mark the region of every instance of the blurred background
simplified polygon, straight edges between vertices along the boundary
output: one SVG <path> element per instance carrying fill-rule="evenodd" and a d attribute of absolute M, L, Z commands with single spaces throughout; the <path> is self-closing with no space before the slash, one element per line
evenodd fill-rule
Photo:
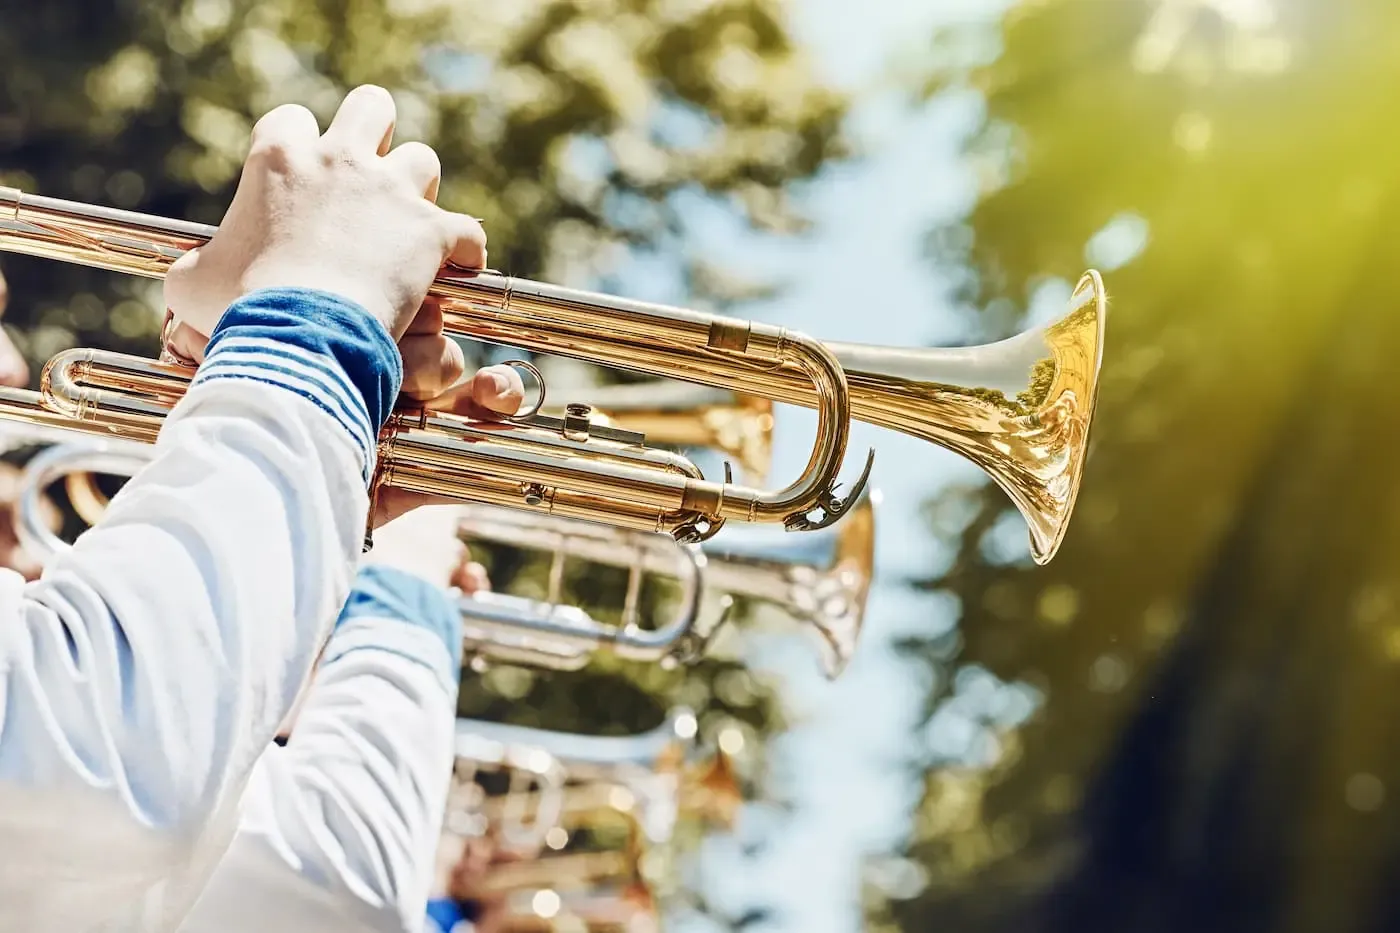
<path fill-rule="evenodd" d="M 566 677 L 501 666 L 467 683 L 462 713 L 549 728 L 624 735 L 654 727 L 677 702 L 697 708 L 703 736 L 741 754 L 752 799 L 733 833 L 708 836 L 686 857 L 667 929 L 845 933 L 892 930 L 997 933 L 1380 931 L 1400 928 L 1400 688 L 1400 488 L 1391 456 L 1400 428 L 1396 86 L 1400 83 L 1400 7 L 1389 0 L 596 0 L 0 0 L 0 181 L 39 193 L 215 223 L 231 195 L 252 120 L 280 102 L 302 102 L 327 121 L 346 88 L 373 81 L 395 92 L 402 138 L 434 144 L 446 169 L 441 202 L 485 218 L 493 265 L 509 273 L 749 316 L 831 338 L 905 346 L 985 343 L 1057 314 L 1085 266 L 1104 272 L 1111 307 L 1094 442 L 1074 523 L 1055 563 L 1033 567 L 1021 523 L 1002 494 L 955 456 L 908 438 L 859 426 L 851 448 L 877 447 L 879 573 L 860 650 L 842 680 L 825 682 L 806 645 L 780 624 L 736 626 L 717 657 L 686 673 L 608 663 Z M 4 256 L 11 297 L 4 323 L 33 366 L 75 344 L 153 354 L 159 286 L 69 266 Z M 807 411 L 779 409 L 775 477 L 801 467 L 814 421 Z M 533 571 L 487 554 L 494 579 Z M 595 574 L 580 582 L 596 599 L 621 580 Z"/>

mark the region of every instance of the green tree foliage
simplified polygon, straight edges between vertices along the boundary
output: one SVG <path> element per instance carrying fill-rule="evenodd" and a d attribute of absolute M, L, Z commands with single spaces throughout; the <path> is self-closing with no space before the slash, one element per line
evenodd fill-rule
<path fill-rule="evenodd" d="M 930 701 L 933 765 L 912 851 L 929 878 L 923 894 L 894 911 L 903 929 L 980 931 L 1381 930 L 1394 925 L 1393 869 L 1400 847 L 1393 799 L 1400 777 L 1393 713 L 1400 702 L 1400 617 L 1397 613 L 1395 471 L 1388 454 L 1400 411 L 1394 380 L 1400 281 L 1395 268 L 1397 127 L 1392 116 L 1400 7 L 1377 0 L 1332 4 L 1293 2 L 1043 2 L 1018 4 L 1000 23 L 942 34 L 930 93 L 971 85 L 985 96 L 986 125 L 967 150 L 983 194 L 969 218 L 931 238 L 940 264 L 964 271 L 964 297 L 992 334 L 1008 331 L 1046 282 L 1097 264 L 1106 272 L 1111 310 L 1097 424 L 1075 524 L 1056 563 L 1040 570 L 1004 556 L 1005 501 L 994 489 L 952 490 L 931 511 L 958 554 L 923 585 L 955 596 L 961 608 L 960 642 L 920 646 L 948 684 Z M 971 701 L 961 686 L 978 679 L 1031 686 L 1044 702 L 1022 726 L 996 722 L 996 703 Z"/>
<path fill-rule="evenodd" d="M 576 286 L 595 285 L 622 271 L 629 255 L 650 252 L 672 257 L 678 290 L 700 300 L 725 301 L 760 283 L 733 283 L 697 255 L 687 230 L 687 206 L 718 207 L 754 231 L 788 235 L 803 227 L 789 200 L 792 189 L 845 152 L 840 130 L 845 101 L 820 85 L 791 37 L 778 0 L 513 0 L 505 3 L 434 0 L 72 0 L 5 1 L 0 15 L 0 180 L 32 192 L 216 224 L 230 199 L 253 120 L 283 101 L 305 104 L 326 124 L 347 88 L 370 81 L 389 88 L 399 104 L 398 140 L 419 139 L 436 146 L 445 169 L 440 204 L 484 218 L 495 268 Z M 688 674 L 615 664 L 555 677 L 509 667 L 493 671 L 463 692 L 463 712 L 559 729 L 626 733 L 654 727 L 670 704 L 686 701 L 699 709 L 705 735 L 718 720 L 735 720 L 756 740 L 776 725 L 770 693 L 734 662 L 715 660 Z M 85 344 L 151 356 L 158 323 L 159 285 L 55 263 L 10 256 L 3 259 L 12 297 L 7 321 L 35 369 L 60 348 Z M 603 601 L 618 580 L 590 576 L 591 596 Z M 494 569 L 509 578 L 509 556 L 496 556 Z"/>
<path fill-rule="evenodd" d="M 446 175 L 440 202 L 485 218 L 494 265 L 508 272 L 587 281 L 616 268 L 621 246 L 685 253 L 683 195 L 719 201 L 758 229 L 791 229 L 798 221 L 787 201 L 790 184 L 810 177 L 841 150 L 842 100 L 814 82 L 807 62 L 790 41 L 778 3 L 764 0 L 703 4 L 657 0 L 535 0 L 523 3 L 449 3 L 442 0 L 168 0 L 5 4 L 0 48 L 0 172 L 12 184 L 42 193 L 216 223 L 230 196 L 253 120 L 283 101 L 302 102 L 327 121 L 347 87 L 370 81 L 393 90 L 400 109 L 399 137 L 425 140 L 439 149 Z M 144 347 L 152 331 L 149 291 L 98 274 L 12 262 L 7 265 L 17 298 L 9 320 L 27 334 L 35 362 L 75 340 Z M 726 282 L 696 256 L 683 267 L 692 283 L 724 291 Z"/>

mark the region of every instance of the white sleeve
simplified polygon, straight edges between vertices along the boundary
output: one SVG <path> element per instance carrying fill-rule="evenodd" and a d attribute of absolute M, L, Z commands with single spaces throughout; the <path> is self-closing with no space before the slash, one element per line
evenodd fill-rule
<path fill-rule="evenodd" d="M 244 798 L 238 833 L 180 933 L 227 933 L 234 930 L 285 929 L 305 933 L 421 933 L 452 770 L 458 659 L 443 638 L 461 640 L 456 620 L 433 624 L 455 609 L 436 586 L 424 600 L 395 598 L 408 575 L 379 569 L 362 571 L 286 747 L 270 747 L 259 762 Z M 386 591 L 384 581 L 397 588 L 387 599 L 375 598 Z"/>
<path fill-rule="evenodd" d="M 208 359 L 160 434 L 156 458 L 115 497 L 105 517 L 31 585 L 12 572 L 0 572 L 0 852 L 0 925 L 7 929 L 88 929 L 97 920 L 128 914 L 168 927 L 190 898 L 174 882 L 227 840 L 248 775 L 305 682 L 349 585 L 363 532 L 376 423 L 364 390 L 375 368 L 398 363 L 391 338 L 354 307 L 320 292 L 257 292 L 231 307 L 211 341 Z"/>

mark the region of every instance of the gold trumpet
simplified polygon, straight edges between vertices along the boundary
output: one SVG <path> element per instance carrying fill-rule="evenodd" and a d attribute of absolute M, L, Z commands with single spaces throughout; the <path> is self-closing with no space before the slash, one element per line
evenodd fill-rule
<path fill-rule="evenodd" d="M 772 457 L 773 404 L 770 400 L 699 385 L 661 380 L 639 384 L 603 386 L 576 390 L 584 402 L 594 407 L 593 423 L 606 427 L 613 427 L 645 436 L 649 442 L 676 447 L 714 449 L 735 460 L 749 483 L 762 483 L 770 473 Z M 96 474 L 74 472 L 64 476 L 65 491 L 77 514 L 89 525 L 96 523 L 110 499 L 97 483 Z M 563 418 L 564 408 L 546 408 L 543 414 Z"/>
<path fill-rule="evenodd" d="M 708 481 L 688 459 L 644 447 L 642 435 L 592 425 L 588 406 L 568 406 L 562 420 L 524 411 L 509 424 L 482 424 L 419 411 L 396 413 L 381 435 L 377 482 L 463 501 L 512 506 L 649 531 L 665 531 L 689 543 L 710 537 L 728 520 L 780 524 L 795 531 L 823 528 L 841 518 L 865 486 L 871 459 L 846 499 L 835 494 L 852 418 L 907 433 L 941 445 L 976 463 L 1009 495 L 1030 526 L 1032 555 L 1039 564 L 1051 559 L 1063 539 L 1080 483 L 1096 396 L 1106 310 L 1102 281 L 1092 270 L 1079 279 L 1067 313 L 1058 320 L 996 344 L 948 350 L 909 350 L 853 344 L 827 344 L 779 327 L 553 286 L 485 271 L 450 270 L 439 276 L 430 291 L 441 303 L 447 330 L 459 335 L 814 408 L 818 414 L 815 446 L 799 478 L 779 492 Z M 149 277 L 162 277 L 178 257 L 215 235 L 212 227 L 0 189 L 0 249 Z M 30 422 L 72 424 L 150 442 L 192 375 L 183 367 L 93 350 L 60 353 L 45 366 L 40 394 L 13 389 L 0 391 L 0 417 Z"/>
<path fill-rule="evenodd" d="M 544 847 L 548 833 L 560 824 L 568 775 L 561 763 L 545 749 L 462 730 L 459 720 L 455 744 L 454 779 L 450 787 L 444 824 L 445 831 L 464 838 L 484 835 L 493 824 L 515 851 L 538 852 Z M 509 778 L 509 789 L 497 798 L 505 803 L 488 815 L 483 812 L 488 799 L 476 779 L 482 772 L 504 773 Z"/>
<path fill-rule="evenodd" d="M 489 506 L 466 506 L 457 529 L 464 543 L 535 549 L 552 554 L 545 596 L 541 601 L 503 593 L 474 594 L 467 648 L 484 658 L 560 668 L 582 667 L 597 650 L 611 648 L 637 660 L 690 659 L 699 654 L 699 645 L 723 623 L 736 597 L 776 604 L 802 624 L 801 630 L 814 643 L 826 675 L 833 680 L 843 672 L 858 643 L 874 569 L 876 492 L 865 490 L 840 524 L 794 541 L 762 541 L 758 534 L 745 543 L 735 537 L 686 546 L 667 536 L 603 527 L 594 523 Z M 629 569 L 620 629 L 593 619 L 582 609 L 562 604 L 565 562 L 568 557 Z M 682 603 L 672 623 L 655 629 L 640 629 L 638 602 L 641 580 L 646 573 L 667 573 L 678 567 Z M 699 602 L 704 592 L 721 594 L 719 618 L 697 628 Z"/>
<path fill-rule="evenodd" d="M 732 828 L 743 801 L 731 757 L 719 749 L 707 761 L 689 767 L 679 775 L 655 774 L 629 776 L 626 780 L 594 780 L 563 787 L 554 810 L 554 827 L 568 832 L 583 827 L 620 826 L 635 838 L 641 836 L 651 845 L 668 842 L 680 814 L 709 827 Z M 521 794 L 501 794 L 486 799 L 479 809 L 486 822 L 506 823 L 512 811 L 542 812 L 550 806 L 545 792 L 531 791 Z"/>

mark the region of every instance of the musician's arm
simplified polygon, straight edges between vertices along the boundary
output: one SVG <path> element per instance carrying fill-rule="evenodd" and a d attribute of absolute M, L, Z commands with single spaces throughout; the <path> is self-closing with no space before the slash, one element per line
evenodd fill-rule
<path fill-rule="evenodd" d="M 235 807 L 251 770 L 291 706 L 346 595 L 362 540 L 376 432 L 398 389 L 402 364 L 388 331 L 357 306 L 324 292 L 267 289 L 231 305 L 212 337 L 207 360 L 160 434 L 156 458 L 115 497 L 104 519 L 50 566 L 41 581 L 27 585 L 11 570 L 0 573 L 0 847 L 9 854 L 0 870 L 0 914 L 51 921 L 74 901 L 98 892 L 111 908 L 181 869 L 233 832 Z"/>
<path fill-rule="evenodd" d="M 443 589 L 399 570 L 367 566 L 360 573 L 286 746 L 270 748 L 258 765 L 245 795 L 238 834 L 181 933 L 202 933 L 228 929 L 295 928 L 301 933 L 359 931 L 378 933 L 420 933 L 452 771 L 454 722 L 461 648 L 460 616 Z"/>

